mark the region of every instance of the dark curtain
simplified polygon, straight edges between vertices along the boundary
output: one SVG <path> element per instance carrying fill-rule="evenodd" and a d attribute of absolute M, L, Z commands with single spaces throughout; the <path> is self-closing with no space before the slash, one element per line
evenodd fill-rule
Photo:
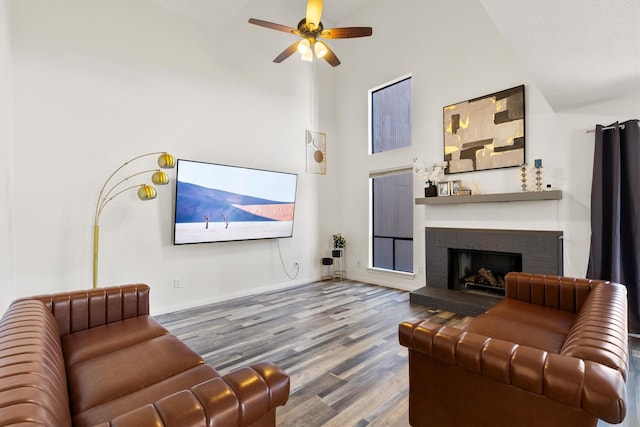
<path fill-rule="evenodd" d="M 591 201 L 591 244 L 587 278 L 610 280 L 627 285 L 629 308 L 629 332 L 640 333 L 640 139 L 640 120 L 631 120 L 621 124 L 617 123 L 607 126 L 597 125 L 595 135 L 595 147 Z"/>

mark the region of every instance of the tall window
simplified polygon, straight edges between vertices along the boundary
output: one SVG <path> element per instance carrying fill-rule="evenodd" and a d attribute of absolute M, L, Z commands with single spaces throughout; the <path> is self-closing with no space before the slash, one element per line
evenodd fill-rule
<path fill-rule="evenodd" d="M 401 168 L 390 172 L 378 173 L 374 172 L 370 174 L 371 181 L 372 233 L 372 267 L 403 272 L 413 272 L 413 176 L 412 169 Z M 377 155 L 388 151 L 411 146 L 411 77 L 404 77 L 393 82 L 370 91 L 370 125 L 371 153 Z"/>
<path fill-rule="evenodd" d="M 413 272 L 413 179 L 412 172 L 406 172 L 397 174 L 372 177 L 372 185 L 373 255 L 373 267 L 404 272 Z"/>
<path fill-rule="evenodd" d="M 370 90 L 371 144 L 371 153 L 379 153 L 411 146 L 411 77 L 406 77 L 377 89 Z"/>

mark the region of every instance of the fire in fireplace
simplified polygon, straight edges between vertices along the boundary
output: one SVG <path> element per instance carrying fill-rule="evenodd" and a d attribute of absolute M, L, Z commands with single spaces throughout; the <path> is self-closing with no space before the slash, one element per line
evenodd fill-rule
<path fill-rule="evenodd" d="M 497 293 L 481 292 L 469 289 L 470 285 L 464 290 L 467 282 L 464 277 L 477 274 L 480 269 L 490 270 L 499 282 L 499 276 L 510 271 L 523 271 L 540 274 L 563 275 L 563 231 L 527 230 L 510 230 L 425 227 L 425 287 L 411 292 L 410 297 L 411 302 L 450 311 L 472 315 L 478 315 L 495 303 L 496 298 L 501 297 Z M 455 268 L 455 274 L 451 273 L 452 269 L 451 250 L 471 252 L 475 256 L 475 252 L 496 252 L 500 254 L 520 255 L 514 265 L 501 266 L 483 261 L 478 265 L 473 261 L 472 265 L 459 271 L 459 266 Z"/>
<path fill-rule="evenodd" d="M 477 291 L 500 295 L 504 295 L 504 274 L 513 271 L 522 271 L 522 254 L 477 250 L 464 250 L 449 248 L 448 253 L 449 260 L 448 289 Z"/>

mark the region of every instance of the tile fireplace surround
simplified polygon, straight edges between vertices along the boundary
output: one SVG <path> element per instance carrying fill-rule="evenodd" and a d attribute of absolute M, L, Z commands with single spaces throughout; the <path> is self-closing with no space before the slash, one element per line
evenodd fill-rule
<path fill-rule="evenodd" d="M 480 314 L 496 302 L 499 297 L 448 289 L 449 277 L 449 249 L 496 252 L 520 254 L 522 258 L 522 271 L 542 274 L 563 275 L 563 232 L 557 231 L 508 230 L 484 229 L 436 228 L 426 227 L 425 231 L 426 259 L 426 286 L 410 293 L 411 302 L 439 309 L 454 311 L 461 314 L 474 315 Z"/>

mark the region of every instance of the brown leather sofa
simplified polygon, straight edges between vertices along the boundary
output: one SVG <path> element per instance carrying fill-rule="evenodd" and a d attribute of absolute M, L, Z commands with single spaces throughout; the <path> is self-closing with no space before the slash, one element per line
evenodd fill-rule
<path fill-rule="evenodd" d="M 275 409 L 288 401 L 290 384 L 288 376 L 273 363 L 259 363 L 222 376 L 182 342 L 149 316 L 149 286 L 140 284 L 38 296 L 14 301 L 0 321 L 0 425 L 88 426 L 113 427 L 175 426 L 275 426 Z"/>
<path fill-rule="evenodd" d="M 601 281 L 510 272 L 506 277 L 506 298 L 459 329 L 421 320 L 408 321 L 399 325 L 399 342 L 409 350 L 409 418 L 412 426 L 596 426 L 599 418 L 609 423 L 621 423 L 626 415 L 625 386 L 628 364 L 627 309 L 626 289 L 623 285 Z"/>

